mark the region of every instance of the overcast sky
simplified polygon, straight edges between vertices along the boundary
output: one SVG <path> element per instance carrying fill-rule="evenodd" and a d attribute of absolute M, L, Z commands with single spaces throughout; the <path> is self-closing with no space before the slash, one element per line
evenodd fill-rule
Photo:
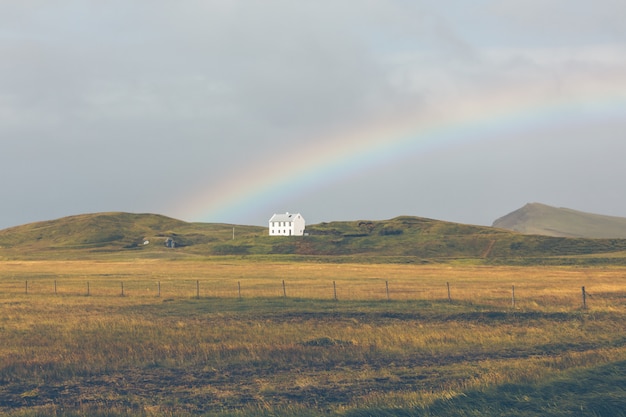
<path fill-rule="evenodd" d="M 274 212 L 301 212 L 309 224 L 333 220 L 384 219 L 407 214 L 484 226 L 531 201 L 626 218 L 626 24 L 626 3 L 622 0 L 430 0 L 323 0 L 309 1 L 279 0 L 109 0 L 0 0 L 0 228 L 76 214 L 108 211 L 149 212 L 194 221 L 265 225 Z M 372 156 L 357 156 L 365 149 L 376 149 Z M 366 136 L 383 126 L 382 134 Z"/>

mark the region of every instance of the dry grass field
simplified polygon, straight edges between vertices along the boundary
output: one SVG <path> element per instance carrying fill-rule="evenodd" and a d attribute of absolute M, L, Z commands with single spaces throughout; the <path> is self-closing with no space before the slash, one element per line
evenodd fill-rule
<path fill-rule="evenodd" d="M 117 262 L 95 261 L 5 261 L 0 264 L 0 289 L 4 294 L 61 295 L 85 295 L 108 296 L 122 295 L 122 286 L 125 295 L 134 297 L 219 298 L 240 298 L 279 297 L 346 300 L 448 300 L 448 284 L 452 301 L 471 302 L 505 308 L 511 306 L 515 295 L 515 307 L 525 309 L 569 310 L 582 306 L 582 287 L 586 286 L 587 300 L 596 308 L 621 305 L 620 300 L 626 293 L 626 268 L 612 267 L 595 268 L 581 267 L 543 267 L 436 265 L 423 266 L 388 264 L 350 264 L 247 262 L 234 259 L 223 262 L 143 260 Z"/>
<path fill-rule="evenodd" d="M 225 258 L 211 261 L 142 260 L 119 262 L 93 261 L 7 261 L 0 263 L 0 413 L 15 416 L 102 415 L 112 416 L 141 415 L 397 415 L 457 415 L 444 407 L 459 401 L 509 389 L 514 402 L 526 402 L 516 387 L 555 392 L 535 414 L 528 405 L 524 415 L 561 415 L 549 410 L 589 410 L 579 415 L 615 415 L 592 409 L 599 395 L 608 395 L 621 408 L 621 393 L 593 387 L 583 393 L 563 383 L 582 380 L 580 371 L 617 376 L 626 362 L 626 268 L 525 267 L 454 265 L 393 265 L 254 262 Z M 505 415 L 497 411 L 460 415 Z M 582 286 L 587 294 L 583 308 Z"/>

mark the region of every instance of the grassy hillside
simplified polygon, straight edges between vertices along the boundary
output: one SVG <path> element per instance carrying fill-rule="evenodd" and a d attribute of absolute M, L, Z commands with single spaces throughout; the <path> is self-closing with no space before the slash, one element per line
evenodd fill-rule
<path fill-rule="evenodd" d="M 7 229 L 0 231 L 0 245 L 5 255 L 17 256 L 60 256 L 79 257 L 116 252 L 122 253 L 129 252 L 160 253 L 168 250 L 165 245 L 166 240 L 173 239 L 176 248 L 181 248 L 218 242 L 232 239 L 232 226 L 228 225 L 201 223 L 189 223 L 160 215 L 150 214 L 135 214 L 118 212 L 70 216 L 55 220 L 32 223 Z M 251 232 L 261 232 L 263 228 L 238 226 L 239 230 L 250 236 Z"/>
<path fill-rule="evenodd" d="M 0 231 L 0 259 L 83 259 L 121 257 L 126 258 L 180 258 L 216 256 L 240 256 L 292 260 L 321 260 L 337 262 L 447 262 L 453 260 L 498 263 L 587 263 L 625 263 L 626 239 L 594 239 L 530 236 L 495 228 L 460 224 L 416 217 L 404 216 L 382 221 L 350 221 L 315 224 L 307 227 L 308 236 L 296 237 L 269 237 L 265 227 L 201 223 L 190 223 L 155 214 L 99 213 L 73 216 L 51 221 L 29 224 Z M 167 239 L 174 240 L 176 248 L 164 246 Z"/>
<path fill-rule="evenodd" d="M 536 203 L 531 203 L 495 221 L 492 226 L 496 227 L 511 230 L 526 234 L 533 234 L 562 237 L 603 238 L 626 238 L 626 218 L 587 213 L 565 208 L 558 208 Z"/>

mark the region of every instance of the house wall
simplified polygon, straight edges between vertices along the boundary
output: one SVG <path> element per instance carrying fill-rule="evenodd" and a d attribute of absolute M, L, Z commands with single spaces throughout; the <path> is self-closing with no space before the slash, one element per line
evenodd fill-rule
<path fill-rule="evenodd" d="M 292 230 L 293 232 L 292 234 L 297 236 L 301 236 L 304 234 L 305 226 L 305 222 L 301 215 L 298 214 L 294 219 L 292 224 L 293 228 Z"/>
<path fill-rule="evenodd" d="M 281 222 L 277 221 L 270 223 L 270 230 L 269 234 L 272 236 L 288 236 L 294 234 L 294 229 L 293 222 Z"/>

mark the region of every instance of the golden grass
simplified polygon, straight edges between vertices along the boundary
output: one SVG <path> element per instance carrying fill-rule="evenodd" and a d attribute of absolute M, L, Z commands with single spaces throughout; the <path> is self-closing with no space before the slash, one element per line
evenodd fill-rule
<path fill-rule="evenodd" d="M 494 266 L 457 266 L 443 265 L 425 266 L 403 265 L 321 264 L 294 263 L 228 262 L 204 262 L 139 260 L 130 262 L 69 261 L 17 261 L 0 263 L 0 291 L 11 294 L 21 293 L 71 295 L 117 296 L 150 297 L 160 295 L 164 297 L 279 297 L 350 300 L 437 300 L 448 299 L 448 284 L 452 301 L 471 302 L 503 308 L 515 306 L 520 309 L 570 309 L 582 306 L 582 286 L 586 289 L 588 307 L 608 309 L 623 309 L 626 295 L 626 268 L 524 267 Z"/>
<path fill-rule="evenodd" d="M 626 360 L 626 268 L 489 267 L 460 265 L 353 265 L 292 263 L 143 261 L 128 262 L 0 262 L 0 412 L 54 404 L 64 407 L 101 407 L 106 404 L 151 414 L 185 411 L 195 413 L 249 408 L 298 407 L 339 411 L 362 406 L 381 407 L 422 405 L 472 389 L 481 389 L 504 383 L 533 383 L 572 369 Z M 581 286 L 588 290 L 587 309 L 582 311 Z M 512 307 L 511 286 L 515 285 L 516 305 Z M 86 282 L 90 284 L 90 296 L 86 297 Z M 452 292 L 448 303 L 447 282 Z"/>

